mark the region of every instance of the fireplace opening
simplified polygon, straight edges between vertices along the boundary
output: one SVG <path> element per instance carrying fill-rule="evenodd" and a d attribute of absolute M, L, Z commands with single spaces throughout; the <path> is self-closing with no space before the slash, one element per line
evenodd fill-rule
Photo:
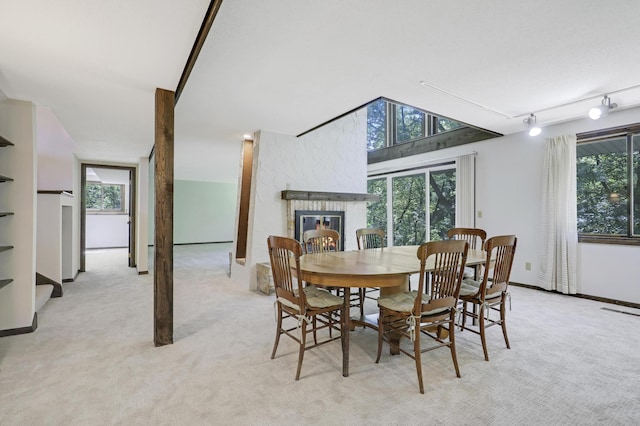
<path fill-rule="evenodd" d="M 344 221 L 345 215 L 344 211 L 295 210 L 295 239 L 302 242 L 302 237 L 305 231 L 316 229 L 331 229 L 336 231 L 340 234 L 341 243 L 339 244 L 340 250 L 344 250 Z"/>

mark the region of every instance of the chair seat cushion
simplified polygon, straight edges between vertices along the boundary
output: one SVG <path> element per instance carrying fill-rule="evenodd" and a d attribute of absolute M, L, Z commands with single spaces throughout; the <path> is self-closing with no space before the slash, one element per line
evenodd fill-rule
<path fill-rule="evenodd" d="M 417 297 L 418 293 L 417 291 L 410 291 L 412 292 L 397 293 L 390 295 L 382 296 L 377 299 L 379 306 L 388 309 L 398 312 L 402 312 L 411 313 L 413 309 L 416 297 Z M 422 316 L 431 315 L 446 311 L 450 308 L 444 307 L 436 309 L 422 312 Z M 430 296 L 426 294 L 422 294 L 422 303 L 429 303 L 430 299 Z"/>
<path fill-rule="evenodd" d="M 314 286 L 308 286 L 304 288 L 307 304 L 313 308 L 325 308 L 335 306 L 339 306 L 343 304 L 343 299 L 333 294 L 326 290 L 318 288 Z"/>
<path fill-rule="evenodd" d="M 330 293 L 327 291 L 314 286 L 308 286 L 304 288 L 307 305 L 312 308 L 320 309 L 329 307 L 342 305 L 343 299 Z M 298 305 L 282 297 L 278 297 L 277 300 L 284 305 L 295 310 L 300 311 L 300 309 Z M 296 288 L 293 293 L 297 296 L 298 292 Z"/>
<path fill-rule="evenodd" d="M 460 295 L 461 296 L 470 296 L 476 294 L 478 291 L 481 283 L 472 279 L 468 278 L 465 278 L 461 284 Z"/>

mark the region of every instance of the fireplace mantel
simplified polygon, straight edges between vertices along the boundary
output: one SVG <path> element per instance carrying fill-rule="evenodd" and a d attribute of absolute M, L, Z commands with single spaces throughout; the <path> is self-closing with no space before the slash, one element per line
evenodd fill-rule
<path fill-rule="evenodd" d="M 377 202 L 380 198 L 378 194 L 358 193 L 323 192 L 288 190 L 283 190 L 281 193 L 281 200 L 295 200 L 318 201 L 333 201 L 352 202 L 356 201 L 369 202 Z"/>

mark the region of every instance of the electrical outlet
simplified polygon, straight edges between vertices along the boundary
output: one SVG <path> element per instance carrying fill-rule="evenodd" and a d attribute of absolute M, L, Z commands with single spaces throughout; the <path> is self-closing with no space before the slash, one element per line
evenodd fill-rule
<path fill-rule="evenodd" d="M 482 218 L 482 211 L 480 210 L 477 211 L 477 216 L 478 218 Z"/>
<path fill-rule="evenodd" d="M 531 269 L 531 264 L 530 262 L 526 262 L 525 265 L 525 270 L 530 271 Z"/>

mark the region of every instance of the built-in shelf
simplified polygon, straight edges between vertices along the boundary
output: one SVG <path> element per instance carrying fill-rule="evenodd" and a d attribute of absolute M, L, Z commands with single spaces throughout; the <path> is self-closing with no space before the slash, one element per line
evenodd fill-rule
<path fill-rule="evenodd" d="M 343 201 L 348 202 L 352 201 L 375 202 L 379 201 L 379 194 L 357 193 L 323 192 L 284 190 L 281 193 L 281 200 L 296 200 L 319 201 Z"/>
<path fill-rule="evenodd" d="M 0 147 L 10 146 L 14 146 L 14 144 L 5 138 L 1 136 L 0 137 Z"/>
<path fill-rule="evenodd" d="M 14 246 L 0 246 L 0 252 L 6 251 L 14 248 L 12 247 Z"/>
<path fill-rule="evenodd" d="M 13 281 L 13 279 L 0 279 L 0 289 L 7 285 Z"/>
<path fill-rule="evenodd" d="M 0 182 L 14 181 L 12 180 L 14 179 L 4 176 L 0 175 Z"/>
<path fill-rule="evenodd" d="M 14 215 L 14 213 L 12 212 L 0 212 L 0 217 L 2 217 L 10 215 Z"/>

